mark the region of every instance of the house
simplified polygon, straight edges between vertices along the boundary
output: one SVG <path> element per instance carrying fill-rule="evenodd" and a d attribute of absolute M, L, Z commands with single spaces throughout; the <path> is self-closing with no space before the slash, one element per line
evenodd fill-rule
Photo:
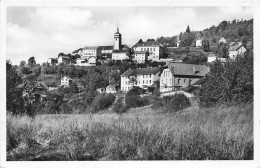
<path fill-rule="evenodd" d="M 67 76 L 63 76 L 61 79 L 61 86 L 68 87 L 70 86 L 73 81 L 73 79 Z"/>
<path fill-rule="evenodd" d="M 246 50 L 247 49 L 243 46 L 238 44 L 239 45 L 237 45 L 230 47 L 228 51 L 229 51 L 229 58 L 231 59 L 235 59 L 238 55 L 242 55 Z"/>
<path fill-rule="evenodd" d="M 128 51 L 124 50 L 113 50 L 112 55 L 112 60 L 121 60 L 119 61 L 125 60 L 130 58 L 130 53 Z"/>
<path fill-rule="evenodd" d="M 104 88 L 99 88 L 95 90 L 100 94 L 107 92 L 106 91 L 106 89 Z"/>
<path fill-rule="evenodd" d="M 202 38 L 198 38 L 196 41 L 196 47 L 202 47 L 202 41 L 203 39 Z"/>
<path fill-rule="evenodd" d="M 149 87 L 153 86 L 154 82 L 160 79 L 159 76 L 161 72 L 162 69 L 158 67 L 151 67 L 153 68 L 148 68 L 132 69 L 126 71 L 122 74 L 120 75 L 121 77 L 121 91 L 126 92 L 130 90 L 133 86 L 137 86 L 141 88 L 145 89 Z"/>
<path fill-rule="evenodd" d="M 139 51 L 147 51 L 149 53 L 148 60 L 157 61 L 161 60 L 160 59 L 163 55 L 163 46 L 159 43 L 153 40 L 149 40 L 149 41 L 138 43 L 137 43 L 132 47 L 134 52 Z"/>
<path fill-rule="evenodd" d="M 167 67 L 162 71 L 160 78 L 160 92 L 166 92 L 171 91 L 178 90 L 182 88 L 188 87 L 190 86 L 201 78 L 205 76 L 209 71 L 209 67 L 208 67 L 205 65 L 186 64 L 182 63 L 176 63 L 172 62 L 174 63 L 169 63 Z"/>
<path fill-rule="evenodd" d="M 114 85 L 110 85 L 106 87 L 106 93 L 116 93 L 116 87 Z"/>
<path fill-rule="evenodd" d="M 102 58 L 111 58 L 112 56 L 112 51 L 114 50 L 114 46 L 110 45 L 112 46 L 100 46 L 101 54 Z"/>
<path fill-rule="evenodd" d="M 132 55 L 133 60 L 134 60 L 138 63 L 145 63 L 147 61 L 149 54 L 147 51 L 134 51 Z"/>
<path fill-rule="evenodd" d="M 223 63 L 224 63 L 228 60 L 225 58 L 221 58 L 212 53 L 208 55 L 208 59 L 207 62 L 210 63 L 215 61 L 218 60 Z"/>
<path fill-rule="evenodd" d="M 58 59 L 58 64 L 62 63 L 67 64 L 71 63 L 70 62 L 70 58 L 66 56 L 59 56 Z"/>
<path fill-rule="evenodd" d="M 81 58 L 89 59 L 87 58 L 91 57 L 97 57 L 101 56 L 101 48 L 98 46 L 87 46 L 83 48 L 82 51 L 82 56 Z"/>
<path fill-rule="evenodd" d="M 48 64 L 51 65 L 56 65 L 58 62 L 59 61 L 55 58 L 49 58 L 47 61 Z"/>
<path fill-rule="evenodd" d="M 223 42 L 221 43 L 226 43 L 227 41 L 227 39 L 223 37 L 219 40 L 219 43 Z"/>

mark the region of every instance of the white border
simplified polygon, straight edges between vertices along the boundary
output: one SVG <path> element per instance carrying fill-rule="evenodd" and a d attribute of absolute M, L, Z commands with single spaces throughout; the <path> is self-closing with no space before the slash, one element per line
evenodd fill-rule
<path fill-rule="evenodd" d="M 260 35 L 260 22 L 259 18 L 260 14 L 260 1 L 254 0 L 231 0 L 227 1 L 225 0 L 211 1 L 209 2 L 205 0 L 204 1 L 172 0 L 141 0 L 143 1 L 133 0 L 132 1 L 126 0 L 118 1 L 120 0 L 100 0 L 96 1 L 92 0 L 85 1 L 81 0 L 76 1 L 70 0 L 65 1 L 63 0 L 50 1 L 52 0 L 39 1 L 11 0 L 7 1 L 5 0 L 1 2 L 1 37 L 0 35 L 1 43 L 1 62 L 4 65 L 0 67 L 1 77 L 0 88 L 3 90 L 0 95 L 1 105 L 2 111 L 0 115 L 1 127 L 0 134 L 1 140 L 0 151 L 1 149 L 0 158 L 0 167 L 52 167 L 104 167 L 170 167 L 226 167 L 248 167 L 246 168 L 255 167 L 260 167 L 259 157 L 260 159 L 260 130 L 259 109 L 260 103 L 259 99 L 260 91 L 257 84 L 260 83 L 260 79 L 256 77 L 259 73 L 260 45 L 259 39 Z M 6 78 L 5 74 L 6 48 L 6 6 L 250 6 L 254 7 L 254 87 L 254 96 L 254 146 L 255 144 L 254 153 L 254 160 L 250 161 L 106 161 L 90 162 L 86 161 L 72 162 L 46 162 L 6 161 L 6 147 L 5 143 L 6 137 L 6 97 L 5 90 Z"/>

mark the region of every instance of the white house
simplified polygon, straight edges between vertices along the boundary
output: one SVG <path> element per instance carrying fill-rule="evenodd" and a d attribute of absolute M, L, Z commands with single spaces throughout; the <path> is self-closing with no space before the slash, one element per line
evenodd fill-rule
<path fill-rule="evenodd" d="M 61 56 L 59 57 L 58 58 L 58 64 L 62 63 L 67 64 L 71 63 L 70 62 L 70 58 L 66 56 Z"/>
<path fill-rule="evenodd" d="M 99 46 L 87 46 L 83 48 L 82 51 L 83 55 L 82 53 L 82 58 L 86 58 L 88 59 L 90 57 L 94 57 L 92 56 L 96 57 L 101 56 L 101 50 Z"/>
<path fill-rule="evenodd" d="M 163 55 L 163 46 L 159 43 L 155 41 L 150 41 L 152 40 L 140 43 L 136 43 L 132 48 L 133 48 L 134 52 L 141 51 L 147 51 L 149 53 L 148 60 L 157 61 L 161 60 L 160 59 Z"/>
<path fill-rule="evenodd" d="M 116 87 L 114 85 L 110 85 L 106 87 L 106 93 L 116 93 Z"/>
<path fill-rule="evenodd" d="M 224 43 L 228 42 L 227 41 L 227 39 L 223 37 L 219 40 L 219 43 L 223 42 Z"/>
<path fill-rule="evenodd" d="M 119 76 L 121 76 L 121 91 L 126 92 L 130 90 L 133 86 L 137 86 L 144 89 L 148 87 L 153 86 L 154 82 L 160 79 L 159 75 L 160 75 L 162 69 L 158 67 L 154 67 L 150 68 L 144 68 L 128 70 Z M 135 82 L 130 82 L 133 81 Z"/>
<path fill-rule="evenodd" d="M 177 47 L 179 47 L 180 42 L 181 42 L 179 37 L 178 35 L 177 42 Z"/>
<path fill-rule="evenodd" d="M 203 39 L 202 38 L 198 38 L 196 41 L 196 47 L 202 47 L 202 41 Z"/>
<path fill-rule="evenodd" d="M 68 87 L 70 86 L 73 80 L 73 79 L 67 76 L 63 76 L 61 79 L 61 86 Z"/>
<path fill-rule="evenodd" d="M 160 92 L 167 92 L 177 90 L 190 86 L 201 78 L 205 76 L 209 71 L 209 68 L 205 65 L 186 64 L 182 63 L 169 63 L 167 67 L 162 72 L 160 78 Z"/>
<path fill-rule="evenodd" d="M 129 59 L 129 52 L 125 50 L 113 50 L 112 55 L 112 60 L 120 60 L 120 61 L 124 60 Z"/>
<path fill-rule="evenodd" d="M 237 45 L 230 47 L 228 51 L 229 51 L 229 58 L 231 59 L 235 59 L 238 55 L 242 55 L 246 50 L 247 49 L 243 46 L 238 44 L 239 45 Z"/>
<path fill-rule="evenodd" d="M 147 61 L 149 53 L 146 51 L 134 51 L 132 55 L 133 60 L 136 60 L 137 63 L 145 63 Z"/>

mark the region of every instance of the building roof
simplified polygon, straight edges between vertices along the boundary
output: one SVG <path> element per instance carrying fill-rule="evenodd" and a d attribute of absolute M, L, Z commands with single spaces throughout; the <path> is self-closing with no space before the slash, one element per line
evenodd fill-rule
<path fill-rule="evenodd" d="M 95 50 L 99 48 L 99 46 L 87 46 L 82 49 L 86 50 Z"/>
<path fill-rule="evenodd" d="M 44 89 L 48 90 L 48 88 L 46 84 L 44 83 L 46 82 L 41 81 L 37 81 L 36 86 L 37 87 L 42 87 Z"/>
<path fill-rule="evenodd" d="M 103 50 L 113 50 L 114 48 L 114 46 L 100 46 L 100 49 Z"/>
<path fill-rule="evenodd" d="M 70 80 L 74 80 L 68 76 L 63 76 L 62 78 L 66 77 Z"/>
<path fill-rule="evenodd" d="M 192 85 L 194 86 L 203 84 L 206 80 L 206 77 L 203 77 L 197 81 L 193 84 Z"/>
<path fill-rule="evenodd" d="M 133 54 L 144 54 L 148 53 L 148 51 L 134 51 Z"/>
<path fill-rule="evenodd" d="M 240 48 L 244 46 L 238 44 L 238 45 L 231 46 L 229 49 L 229 51 L 236 51 Z"/>
<path fill-rule="evenodd" d="M 81 50 L 83 49 L 81 48 L 78 49 L 72 52 L 73 53 L 77 53 Z"/>
<path fill-rule="evenodd" d="M 208 57 L 215 57 L 217 56 L 213 53 L 209 53 Z"/>
<path fill-rule="evenodd" d="M 161 46 L 161 47 L 163 46 L 159 43 L 155 41 L 145 41 L 147 42 L 137 43 L 133 46 L 133 48 L 136 47 L 149 46 Z"/>
<path fill-rule="evenodd" d="M 125 50 L 113 50 L 112 53 L 127 53 L 129 51 Z"/>
<path fill-rule="evenodd" d="M 171 71 L 173 75 L 180 75 L 197 76 L 205 76 L 209 71 L 209 67 L 208 67 L 205 65 L 186 64 L 182 63 L 176 63 L 172 62 L 168 64 L 168 67 Z M 194 71 L 195 69 L 195 73 Z"/>
<path fill-rule="evenodd" d="M 147 68 L 133 69 L 125 71 L 124 73 L 119 76 L 124 76 L 126 77 L 134 75 L 134 74 L 139 75 L 146 75 L 153 74 L 159 71 L 161 68 L 157 67 L 153 67 L 151 68 Z"/>
<path fill-rule="evenodd" d="M 62 57 L 60 58 L 67 59 L 71 59 L 67 56 L 61 56 L 58 58 Z"/>

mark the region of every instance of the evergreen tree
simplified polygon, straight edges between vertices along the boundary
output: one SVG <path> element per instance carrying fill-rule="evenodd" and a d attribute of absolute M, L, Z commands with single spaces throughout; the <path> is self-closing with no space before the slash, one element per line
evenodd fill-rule
<path fill-rule="evenodd" d="M 190 28 L 188 24 L 186 31 L 188 34 L 190 32 Z"/>

